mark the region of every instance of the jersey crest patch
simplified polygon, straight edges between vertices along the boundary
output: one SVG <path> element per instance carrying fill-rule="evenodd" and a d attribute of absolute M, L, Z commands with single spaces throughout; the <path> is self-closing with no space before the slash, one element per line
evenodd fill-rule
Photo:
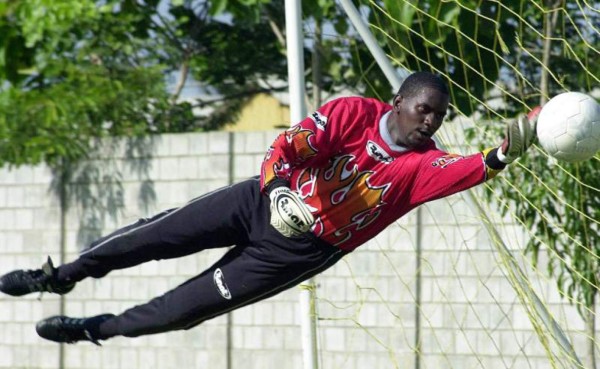
<path fill-rule="evenodd" d="M 384 163 L 387 164 L 391 163 L 394 159 L 382 148 L 374 142 L 370 140 L 367 143 L 366 147 L 368 155 L 376 160 Z"/>
<path fill-rule="evenodd" d="M 454 154 L 451 154 L 440 157 L 430 164 L 434 167 L 446 168 L 448 166 L 464 158 L 465 157 L 460 155 Z"/>
<path fill-rule="evenodd" d="M 328 119 L 328 118 L 317 111 L 315 111 L 311 116 L 311 118 L 315 123 L 318 129 L 325 131 L 325 126 L 327 125 Z"/>

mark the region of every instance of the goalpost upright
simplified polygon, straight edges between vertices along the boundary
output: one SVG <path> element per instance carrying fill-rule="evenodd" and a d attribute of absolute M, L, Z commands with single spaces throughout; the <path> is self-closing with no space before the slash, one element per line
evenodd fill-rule
<path fill-rule="evenodd" d="M 290 125 L 301 121 L 306 115 L 307 111 L 304 98 L 305 92 L 304 69 L 303 38 L 301 0 L 285 0 L 286 42 L 288 69 L 288 85 L 290 104 Z M 318 352 L 317 343 L 314 283 L 311 279 L 300 284 L 300 315 L 303 357 L 303 369 L 318 369 Z"/>

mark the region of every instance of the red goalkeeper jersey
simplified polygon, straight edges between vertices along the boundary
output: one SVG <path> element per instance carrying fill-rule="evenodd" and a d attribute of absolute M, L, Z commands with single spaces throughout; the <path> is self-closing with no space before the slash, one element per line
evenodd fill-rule
<path fill-rule="evenodd" d="M 437 148 L 432 139 L 422 148 L 409 150 L 393 143 L 386 126 L 387 116 L 393 108 L 389 105 L 374 99 L 350 97 L 334 100 L 324 105 L 310 116 L 278 136 L 268 151 L 261 168 L 261 187 L 263 191 L 269 183 L 278 178 L 289 181 L 291 189 L 299 193 L 311 210 L 316 220 L 312 232 L 322 239 L 342 249 L 350 251 L 372 238 L 393 222 L 420 204 L 454 194 L 486 181 L 486 167 L 482 153 L 465 156 L 447 153 Z"/>

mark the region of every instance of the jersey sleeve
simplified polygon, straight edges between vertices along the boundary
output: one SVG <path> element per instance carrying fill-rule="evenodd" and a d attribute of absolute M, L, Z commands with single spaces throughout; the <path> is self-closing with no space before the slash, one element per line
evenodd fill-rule
<path fill-rule="evenodd" d="M 346 101 L 342 99 L 336 99 L 322 106 L 308 117 L 289 129 L 279 134 L 268 150 L 261 165 L 261 173 L 260 177 L 261 191 L 266 192 L 273 183 L 287 183 L 295 169 L 309 167 L 321 167 L 328 163 L 330 157 L 339 149 L 339 145 L 343 140 L 343 130 L 352 124 L 353 116 Z"/>
<path fill-rule="evenodd" d="M 455 154 L 450 154 L 440 150 L 434 150 L 428 155 L 426 155 L 421 163 L 421 169 L 417 175 L 412 193 L 411 203 L 416 205 L 448 196 L 463 191 L 480 184 L 493 177 L 502 169 L 492 169 L 486 162 L 486 157 L 488 150 L 478 153 L 466 156 Z"/>

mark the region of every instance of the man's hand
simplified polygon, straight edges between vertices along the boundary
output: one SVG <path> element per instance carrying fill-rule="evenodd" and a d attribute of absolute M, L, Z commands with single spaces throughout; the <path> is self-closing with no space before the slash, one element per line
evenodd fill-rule
<path fill-rule="evenodd" d="M 540 106 L 533 108 L 527 115 L 520 115 L 517 119 L 508 121 L 505 138 L 497 153 L 498 159 L 505 164 L 511 163 L 522 155 L 528 148 L 531 144 L 535 135 L 535 129 L 538 117 L 541 110 Z"/>
<path fill-rule="evenodd" d="M 297 236 L 308 231 L 314 222 L 314 218 L 309 209 L 300 196 L 292 191 L 287 187 L 276 187 L 269 195 L 271 202 L 271 215 L 270 224 L 285 237 Z"/>

